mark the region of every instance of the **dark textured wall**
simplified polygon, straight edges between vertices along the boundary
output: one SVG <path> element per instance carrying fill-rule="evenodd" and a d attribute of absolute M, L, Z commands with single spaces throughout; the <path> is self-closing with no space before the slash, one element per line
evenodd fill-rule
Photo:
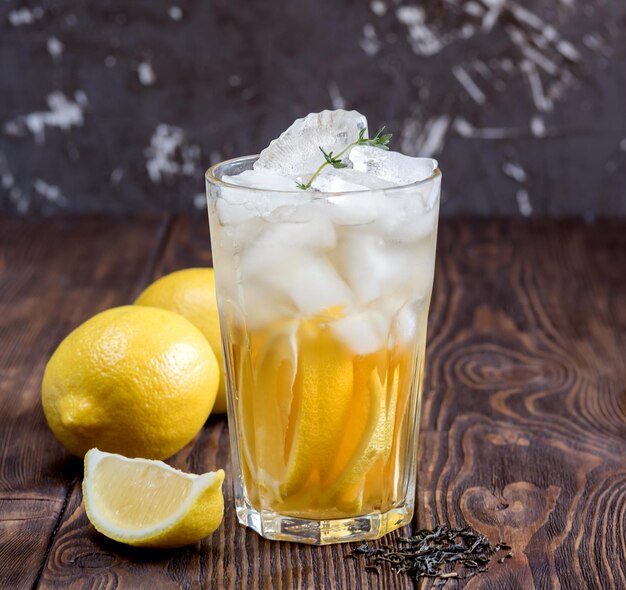
<path fill-rule="evenodd" d="M 204 207 L 203 170 L 213 161 L 256 152 L 300 115 L 332 107 L 356 108 L 368 116 L 371 127 L 384 123 L 394 134 L 393 146 L 407 153 L 436 156 L 444 172 L 444 213 L 547 215 L 605 216 L 626 214 L 626 1 L 620 0 L 427 0 L 420 2 L 325 0 L 187 0 L 159 1 L 2 0 L 0 7 L 0 209 L 11 212 L 122 211 L 183 210 Z"/>

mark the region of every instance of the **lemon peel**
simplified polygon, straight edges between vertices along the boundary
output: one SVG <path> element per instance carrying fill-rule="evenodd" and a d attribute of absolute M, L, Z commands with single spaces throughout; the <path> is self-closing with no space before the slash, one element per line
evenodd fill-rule
<path fill-rule="evenodd" d="M 224 502 L 221 488 L 224 478 L 224 470 L 197 475 L 182 472 L 160 461 L 136 458 L 132 459 L 119 455 L 92 449 L 85 455 L 85 474 L 83 484 L 83 494 L 86 512 L 90 521 L 99 532 L 116 541 L 140 547 L 173 548 L 194 543 L 211 534 L 218 528 L 223 518 Z"/>
<path fill-rule="evenodd" d="M 189 268 L 170 273 L 156 280 L 143 291 L 135 301 L 135 305 L 155 307 L 172 311 L 181 315 L 187 319 L 202 332 L 209 343 L 217 359 L 220 370 L 220 379 L 218 392 L 212 413 L 225 413 L 227 409 L 223 355 L 219 316 L 215 288 L 215 276 L 212 268 Z"/>

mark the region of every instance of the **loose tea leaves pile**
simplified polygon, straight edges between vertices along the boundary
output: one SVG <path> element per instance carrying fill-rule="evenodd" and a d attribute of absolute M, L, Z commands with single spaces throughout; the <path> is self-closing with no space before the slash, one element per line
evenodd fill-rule
<path fill-rule="evenodd" d="M 371 548 L 366 541 L 356 547 L 349 556 L 352 557 L 365 556 L 367 570 L 379 571 L 381 566 L 388 566 L 397 574 L 404 573 L 416 579 L 423 577 L 440 578 L 443 586 L 449 579 L 468 579 L 480 573 L 487 571 L 489 563 L 495 554 L 502 551 L 509 551 L 497 561 L 502 564 L 505 559 L 513 556 L 510 546 L 501 541 L 493 547 L 487 538 L 470 527 L 462 528 L 452 528 L 446 525 L 440 525 L 431 530 L 423 529 L 411 537 L 398 537 L 399 549 L 386 544 Z"/>

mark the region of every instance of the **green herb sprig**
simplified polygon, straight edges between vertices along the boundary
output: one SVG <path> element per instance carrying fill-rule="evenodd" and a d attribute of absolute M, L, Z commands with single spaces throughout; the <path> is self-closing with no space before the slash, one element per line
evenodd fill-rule
<path fill-rule="evenodd" d="M 383 134 L 385 127 L 381 127 L 373 138 L 369 138 L 365 137 L 365 129 L 361 129 L 357 140 L 352 143 L 335 155 L 331 152 L 327 152 L 320 146 L 318 146 L 323 155 L 325 160 L 306 183 L 297 183 L 297 187 L 303 190 L 309 189 L 313 182 L 325 167 L 330 164 L 335 169 L 347 168 L 348 164 L 341 159 L 350 149 L 356 146 L 366 145 L 385 150 L 389 150 L 388 146 L 393 134 Z"/>

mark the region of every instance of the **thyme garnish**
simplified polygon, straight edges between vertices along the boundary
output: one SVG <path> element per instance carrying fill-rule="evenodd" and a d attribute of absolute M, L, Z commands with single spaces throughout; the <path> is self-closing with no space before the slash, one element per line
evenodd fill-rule
<path fill-rule="evenodd" d="M 327 152 L 320 146 L 318 146 L 323 155 L 325 160 L 306 183 L 297 183 L 297 187 L 303 190 L 310 188 L 313 182 L 325 167 L 330 164 L 335 169 L 345 168 L 349 165 L 340 158 L 349 151 L 352 147 L 365 145 L 385 150 L 389 150 L 388 146 L 393 134 L 383 134 L 384 128 L 383 126 L 373 138 L 365 138 L 365 129 L 361 129 L 357 140 L 352 143 L 335 155 L 333 152 Z"/>

